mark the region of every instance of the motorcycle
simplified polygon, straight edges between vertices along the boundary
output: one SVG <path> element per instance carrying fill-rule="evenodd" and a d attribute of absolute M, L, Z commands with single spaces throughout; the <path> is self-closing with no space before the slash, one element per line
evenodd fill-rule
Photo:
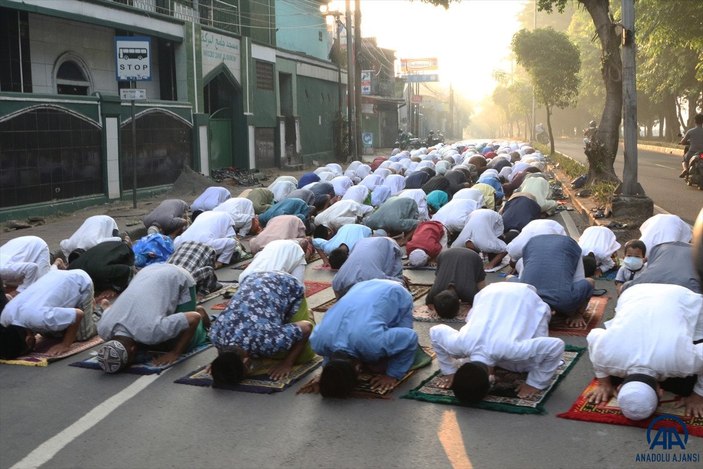
<path fill-rule="evenodd" d="M 685 177 L 685 181 L 688 186 L 697 186 L 699 190 L 703 190 L 703 153 L 701 153 L 693 156 L 690 161 L 689 170 Z"/>
<path fill-rule="evenodd" d="M 400 132 L 397 139 L 393 145 L 401 150 L 416 149 L 423 147 L 423 142 L 418 138 L 413 136 L 413 134 L 409 132 Z"/>
<path fill-rule="evenodd" d="M 430 147 L 440 143 L 444 143 L 444 137 L 442 133 L 438 131 L 437 132 L 431 131 L 430 131 L 426 140 L 426 146 Z"/>

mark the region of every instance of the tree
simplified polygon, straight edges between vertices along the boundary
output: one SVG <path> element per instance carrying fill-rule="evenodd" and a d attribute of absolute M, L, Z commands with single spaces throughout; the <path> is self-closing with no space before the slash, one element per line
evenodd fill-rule
<path fill-rule="evenodd" d="M 606 91 L 605 101 L 597 133 L 591 140 L 592 144 L 588 145 L 585 152 L 589 162 L 589 183 L 600 181 L 607 181 L 620 182 L 612 166 L 617 153 L 619 141 L 619 128 L 622 116 L 622 65 L 620 57 L 620 38 L 615 29 L 616 24 L 612 19 L 609 9 L 609 0 L 578 0 L 586 9 L 591 17 L 601 46 L 601 71 Z M 539 10 L 550 12 L 555 11 L 563 11 L 569 0 L 536 0 Z"/>
<path fill-rule="evenodd" d="M 579 79 L 578 74 L 581 66 L 580 53 L 577 47 L 570 42 L 566 34 L 548 28 L 529 31 L 524 29 L 515 34 L 512 41 L 512 48 L 518 64 L 523 66 L 530 76 L 535 89 L 536 99 L 544 105 L 546 111 L 551 153 L 554 153 L 554 141 L 551 123 L 551 112 L 554 107 L 563 108 L 574 104 L 578 95 Z"/>

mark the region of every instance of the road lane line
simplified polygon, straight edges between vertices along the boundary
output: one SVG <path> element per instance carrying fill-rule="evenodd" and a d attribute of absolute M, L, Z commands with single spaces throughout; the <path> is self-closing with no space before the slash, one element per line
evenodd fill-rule
<path fill-rule="evenodd" d="M 654 163 L 654 166 L 656 166 L 667 169 L 674 169 L 674 167 L 669 166 L 665 165 L 657 164 L 659 163 Z"/>
<path fill-rule="evenodd" d="M 560 213 L 570 237 L 576 240 L 580 239 L 580 233 L 568 211 L 562 210 Z"/>
<path fill-rule="evenodd" d="M 140 377 L 129 386 L 98 405 L 73 424 L 39 446 L 10 468 L 15 469 L 36 468 L 48 462 L 61 450 L 73 441 L 105 418 L 120 406 L 136 395 L 160 377 L 164 373 Z"/>
<path fill-rule="evenodd" d="M 473 469 L 472 464 L 466 452 L 461 434 L 461 430 L 458 424 L 455 410 L 445 411 L 437 433 L 438 437 L 452 468 L 457 469 Z"/>

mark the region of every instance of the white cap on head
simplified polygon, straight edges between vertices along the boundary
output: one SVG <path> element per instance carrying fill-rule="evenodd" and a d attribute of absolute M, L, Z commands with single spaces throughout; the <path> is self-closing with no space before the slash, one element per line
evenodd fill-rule
<path fill-rule="evenodd" d="M 425 251 L 421 249 L 416 249 L 409 253 L 409 265 L 413 267 L 421 267 L 427 264 L 429 257 Z"/>
<path fill-rule="evenodd" d="M 618 404 L 624 416 L 631 420 L 637 421 L 645 419 L 651 416 L 655 411 L 658 405 L 658 396 L 656 391 L 648 384 L 641 381 L 629 381 L 621 386 L 617 396 Z"/>

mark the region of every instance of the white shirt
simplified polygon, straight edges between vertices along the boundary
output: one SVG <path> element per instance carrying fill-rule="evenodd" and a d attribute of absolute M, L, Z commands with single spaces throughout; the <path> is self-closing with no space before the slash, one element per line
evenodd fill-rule
<path fill-rule="evenodd" d="M 507 246 L 505 242 L 497 237 L 502 235 L 504 231 L 503 219 L 498 213 L 493 210 L 485 209 L 478 209 L 470 214 L 468 221 L 454 242 L 450 247 L 465 247 L 466 241 L 471 240 L 476 247 L 482 252 L 491 253 L 499 253 L 506 252 Z"/>
<path fill-rule="evenodd" d="M 397 174 L 390 174 L 384 178 L 383 185 L 388 186 L 391 190 L 390 194 L 392 196 L 396 195 L 400 192 L 405 188 L 405 177 L 401 175 Z"/>
<path fill-rule="evenodd" d="M 474 200 L 466 199 L 453 200 L 453 199 L 443 206 L 432 216 L 432 220 L 441 222 L 449 231 L 460 232 L 467 223 L 470 213 L 479 208 Z"/>
<path fill-rule="evenodd" d="M 368 196 L 370 191 L 366 186 L 362 185 L 356 185 L 349 188 L 343 196 L 342 200 L 353 200 L 358 203 L 362 204 Z"/>
<path fill-rule="evenodd" d="M 582 255 L 585 256 L 592 252 L 594 253 L 598 267 L 603 273 L 615 267 L 615 263 L 611 256 L 620 249 L 621 245 L 617 242 L 615 234 L 608 228 L 604 226 L 590 226 L 584 230 L 579 239 L 578 243 L 582 250 Z"/>
<path fill-rule="evenodd" d="M 114 219 L 105 215 L 98 215 L 87 218 L 74 234 L 68 239 L 60 241 L 60 248 L 67 259 L 69 254 L 76 249 L 80 248 L 86 250 L 99 244 L 106 241 L 118 241 L 122 239 L 118 236 L 113 236 L 113 231 L 119 229 Z"/>
<path fill-rule="evenodd" d="M 284 199 L 285 199 L 288 194 L 293 191 L 297 189 L 297 184 L 292 182 L 288 180 L 277 180 L 267 188 L 274 194 L 274 201 L 279 202 Z"/>
<path fill-rule="evenodd" d="M 46 242 L 37 236 L 22 236 L 9 241 L 0 247 L 0 276 L 7 282 L 21 283 L 17 289 L 20 292 L 50 271 L 50 255 L 49 248 Z"/>
<path fill-rule="evenodd" d="M 418 209 L 418 220 L 422 221 L 426 221 L 430 219 L 426 198 L 426 193 L 421 189 L 406 189 L 397 194 L 397 197 L 402 198 L 409 198 L 413 199 L 417 203 Z"/>
<path fill-rule="evenodd" d="M 640 240 L 644 242 L 648 253 L 657 245 L 662 243 L 679 241 L 681 242 L 690 243 L 692 238 L 692 227 L 678 217 L 672 214 L 657 214 L 645 221 L 640 227 Z"/>
<path fill-rule="evenodd" d="M 478 207 L 484 207 L 484 194 L 477 189 L 469 188 L 463 188 L 455 193 L 452 198 L 452 200 L 457 199 L 468 199 L 476 201 Z"/>
<path fill-rule="evenodd" d="M 81 308 L 84 303 L 92 297 L 93 293 L 92 282 L 87 273 L 79 269 L 71 270 L 51 270 L 8 303 L 5 307 L 0 318 L 0 324 L 4 326 L 15 325 L 23 327 L 35 332 L 59 332 L 64 330 L 76 321 L 76 308 Z"/>
<path fill-rule="evenodd" d="M 239 236 L 246 236 L 251 228 L 253 219 L 255 215 L 254 205 L 252 201 L 246 198 L 236 197 L 224 201 L 212 210 L 216 212 L 225 212 L 230 215 L 234 223 L 235 230 L 239 230 Z"/>
<path fill-rule="evenodd" d="M 303 284 L 304 280 L 304 268 L 307 263 L 305 259 L 305 254 L 298 242 L 291 240 L 276 240 L 267 244 L 262 251 L 256 254 L 252 261 L 240 275 L 238 281 L 241 284 L 247 276 L 255 272 L 262 272 L 281 271 L 289 273 L 297 277 Z M 303 269 L 299 269 L 302 265 Z"/>
<path fill-rule="evenodd" d="M 502 282 L 489 285 L 477 293 L 466 323 L 459 331 L 445 324 L 432 327 L 430 333 L 432 345 L 437 355 L 442 374 L 454 374 L 464 361 L 480 361 L 488 366 L 497 366 L 514 371 L 528 371 L 527 384 L 542 389 L 546 387 L 553 376 L 563 354 L 564 344 L 561 339 L 548 337 L 548 324 L 551 317 L 550 307 L 540 299 L 532 285 L 513 282 Z"/>
<path fill-rule="evenodd" d="M 323 225 L 335 230 L 346 224 L 356 223 L 358 217 L 362 217 L 373 210 L 371 206 L 360 204 L 353 200 L 340 200 L 329 207 L 314 217 L 314 222 L 316 226 Z"/>
<path fill-rule="evenodd" d="M 646 374 L 660 381 L 670 377 L 682 377 L 698 374 L 698 379 L 693 391 L 703 397 L 703 344 L 693 345 L 693 341 L 700 338 L 702 318 L 703 296 L 678 285 L 658 284 L 639 284 L 626 289 L 618 299 L 615 317 L 605 323 L 606 329 L 593 329 L 587 336 L 590 357 L 596 377 L 616 376 L 623 377 L 630 374 Z"/>
<path fill-rule="evenodd" d="M 375 187 L 383 184 L 383 177 L 376 174 L 370 174 L 364 177 L 360 183 L 365 186 L 371 191 L 373 191 Z"/>
<path fill-rule="evenodd" d="M 232 196 L 229 190 L 223 187 L 215 186 L 210 186 L 191 204 L 191 210 L 194 211 L 198 210 L 203 211 L 211 210 Z"/>
<path fill-rule="evenodd" d="M 353 184 L 352 179 L 346 176 L 338 176 L 334 178 L 329 182 L 333 185 L 335 191 L 335 195 L 340 197 L 344 196 L 346 192 Z"/>
<path fill-rule="evenodd" d="M 234 223 L 228 212 L 207 211 L 199 215 L 190 227 L 181 235 L 174 240 L 174 245 L 177 249 L 184 241 L 192 241 L 211 245 L 211 241 L 224 238 L 235 238 L 236 234 L 233 227 Z"/>

